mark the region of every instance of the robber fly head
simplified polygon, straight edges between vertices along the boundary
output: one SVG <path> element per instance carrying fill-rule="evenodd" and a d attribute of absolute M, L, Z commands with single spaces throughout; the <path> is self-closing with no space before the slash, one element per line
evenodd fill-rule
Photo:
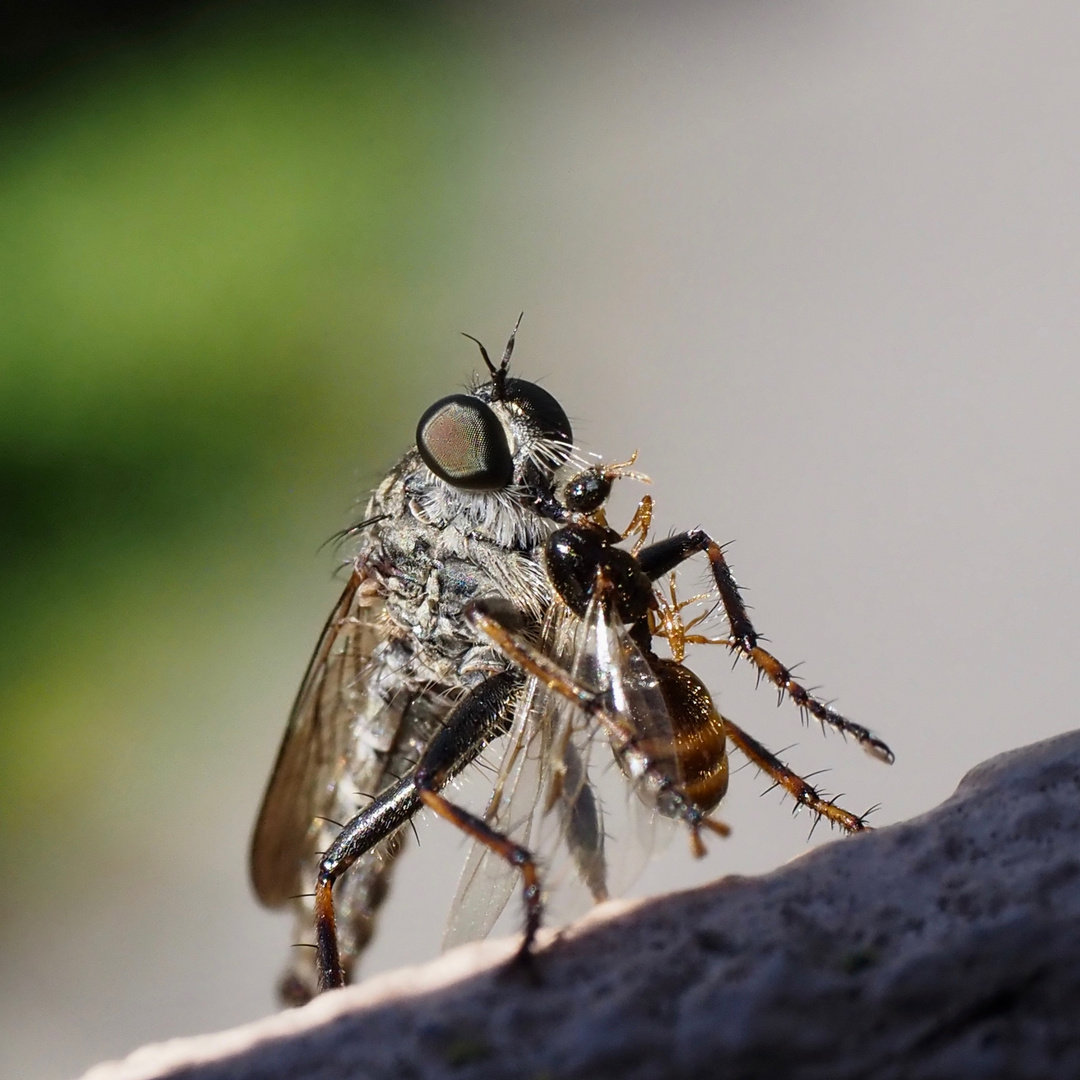
<path fill-rule="evenodd" d="M 492 363 L 483 345 L 477 342 L 491 378 L 469 394 L 455 394 L 441 399 L 425 411 L 417 426 L 417 449 L 425 465 L 437 477 L 458 490 L 480 492 L 502 492 L 516 485 L 533 486 L 538 473 L 550 476 L 570 455 L 573 440 L 570 422 L 556 399 L 539 385 L 506 376 L 514 344 L 515 326 L 498 367 Z"/>

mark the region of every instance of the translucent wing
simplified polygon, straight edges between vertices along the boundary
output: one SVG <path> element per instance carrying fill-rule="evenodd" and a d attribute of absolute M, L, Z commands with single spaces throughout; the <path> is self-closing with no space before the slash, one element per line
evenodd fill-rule
<path fill-rule="evenodd" d="M 494 828 L 527 848 L 530 844 L 536 811 L 547 780 L 550 757 L 551 728 L 548 718 L 549 691 L 537 679 L 530 679 L 518 703 L 492 795 L 483 814 L 484 820 Z M 459 881 L 443 940 L 444 949 L 485 937 L 496 923 L 519 881 L 518 872 L 484 845 L 473 842 Z M 541 632 L 542 646 L 554 655 L 560 651 L 568 613 L 558 605 L 549 611 Z"/>
<path fill-rule="evenodd" d="M 531 680 L 517 709 L 493 794 L 482 816 L 486 822 L 524 846 L 528 846 L 531 834 L 533 810 L 543 786 L 546 769 L 546 733 L 532 721 L 532 711 L 540 688 Z M 473 841 L 460 878 L 443 937 L 444 950 L 488 935 L 505 908 L 519 880 L 518 872 L 484 845 Z"/>
<path fill-rule="evenodd" d="M 544 871 L 545 903 L 550 915 L 555 922 L 568 922 L 609 895 L 607 828 L 604 810 L 593 776 L 597 742 L 604 748 L 603 734 L 582 712 L 563 698 L 553 694 L 550 709 L 551 744 L 547 786 L 534 828 L 534 850 Z M 578 639 L 583 635 L 583 626 L 578 626 Z"/>
<path fill-rule="evenodd" d="M 655 782 L 661 776 L 680 783 L 670 712 L 655 674 L 603 592 L 598 589 L 579 628 L 571 674 L 577 682 L 603 693 L 611 716 L 620 726 L 634 749 L 630 750 L 563 698 L 555 708 L 551 777 L 563 780 L 552 784 L 547 801 L 549 813 L 540 831 L 539 849 L 552 851 L 550 878 L 563 894 L 553 906 L 564 918 L 581 909 L 584 890 L 567 886 L 571 875 L 560 868 L 555 853 L 562 849 L 572 869 L 594 901 L 624 892 L 671 834 L 670 823 L 656 813 Z M 556 831 L 560 844 L 550 837 Z"/>
<path fill-rule="evenodd" d="M 667 703 L 656 675 L 605 596 L 597 594 L 591 601 L 585 620 L 587 633 L 584 650 L 585 667 L 581 679 L 601 691 L 609 703 L 612 715 L 624 724 L 633 746 L 625 748 L 614 735 L 610 739 L 617 763 L 633 784 L 640 799 L 648 805 L 656 801 L 651 782 L 659 775 L 680 784 L 681 778 L 673 726 Z M 647 775 L 643 770 L 646 764 L 650 767 Z"/>
<path fill-rule="evenodd" d="M 261 806 L 253 836 L 249 862 L 251 880 L 259 900 L 268 907 L 279 907 L 311 886 L 300 879 L 303 863 L 310 858 L 315 819 L 329 812 L 337 779 L 349 768 L 351 782 L 370 783 L 369 791 L 381 786 L 381 776 L 364 774 L 380 769 L 378 754 L 370 754 L 367 768 L 357 767 L 357 754 L 365 751 L 356 745 L 356 719 L 366 707 L 365 672 L 373 652 L 384 638 L 378 619 L 384 607 L 381 586 L 362 569 L 355 570 L 328 619 L 299 690 Z M 383 708 L 367 723 L 366 741 L 390 746 L 400 719 L 400 710 Z"/>
<path fill-rule="evenodd" d="M 545 624 L 540 647 L 575 681 L 606 695 L 610 713 L 631 740 L 632 752 L 566 698 L 533 679 L 518 706 L 485 820 L 499 831 L 532 850 L 543 870 L 548 910 L 560 921 L 575 917 L 594 903 L 626 889 L 659 845 L 667 821 L 656 813 L 655 784 L 658 776 L 680 782 L 670 714 L 655 674 L 604 595 L 596 596 L 580 621 L 564 606 L 555 604 Z M 473 844 L 459 885 L 444 940 L 445 948 L 487 935 L 518 885 L 518 872 L 481 844 Z"/>

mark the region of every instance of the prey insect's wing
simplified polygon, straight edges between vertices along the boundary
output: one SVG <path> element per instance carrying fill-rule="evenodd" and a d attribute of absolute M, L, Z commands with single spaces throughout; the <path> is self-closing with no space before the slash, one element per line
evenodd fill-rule
<path fill-rule="evenodd" d="M 602 590 L 596 590 L 579 628 L 575 657 L 570 673 L 576 683 L 600 691 L 610 713 L 632 744 L 632 752 L 562 696 L 557 703 L 551 776 L 562 780 L 551 785 L 540 847 L 569 854 L 574 873 L 595 900 L 624 892 L 671 833 L 670 823 L 656 812 L 656 802 L 649 783 L 660 773 L 676 783 L 680 782 L 671 717 L 656 675 Z M 582 891 L 563 886 L 559 914 L 571 914 L 582 907 Z M 643 757 L 652 765 L 647 776 L 639 772 Z M 554 881 L 561 877 L 557 866 L 551 871 Z M 561 844 L 549 838 L 556 831 Z"/>
<path fill-rule="evenodd" d="M 336 782 L 352 764 L 355 720 L 363 704 L 365 668 L 383 636 L 378 622 L 383 607 L 381 585 L 362 568 L 357 567 L 328 618 L 294 703 L 254 830 L 250 855 L 250 877 L 259 900 L 268 907 L 279 907 L 311 885 L 301 881 L 301 867 L 309 856 L 318 817 L 329 812 Z M 358 779 L 355 767 L 350 779 Z"/>
<path fill-rule="evenodd" d="M 585 619 L 587 634 L 584 656 L 587 665 L 581 675 L 581 681 L 596 686 L 605 697 L 610 711 L 624 727 L 636 751 L 644 754 L 655 770 L 676 783 L 681 782 L 674 729 L 667 702 L 655 672 L 635 642 L 605 593 L 598 592 L 591 600 Z M 612 734 L 610 741 L 617 760 L 624 769 L 644 802 L 650 802 L 648 786 L 638 774 L 631 755 Z"/>

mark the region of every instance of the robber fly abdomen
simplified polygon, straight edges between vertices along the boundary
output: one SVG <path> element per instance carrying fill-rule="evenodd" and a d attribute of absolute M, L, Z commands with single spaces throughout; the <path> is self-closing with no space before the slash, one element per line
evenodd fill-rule
<path fill-rule="evenodd" d="M 806 691 L 777 659 L 762 648 L 719 545 L 698 529 L 646 546 L 652 503 L 646 496 L 624 535 L 610 529 L 603 512 L 615 478 L 635 476 L 623 466 L 572 467 L 572 429 L 559 403 L 540 386 L 507 376 L 513 333 L 497 367 L 480 348 L 491 381 L 436 402 L 419 420 L 416 443 L 372 495 L 364 521 L 346 533 L 357 540 L 348 584 L 327 622 L 299 691 L 256 824 L 250 857 L 254 891 L 266 906 L 295 908 L 297 951 L 281 989 L 290 1004 L 346 982 L 369 936 L 412 816 L 425 807 L 475 839 L 452 916 L 451 939 L 482 935 L 490 929 L 517 882 L 522 886 L 526 927 L 520 955 L 529 956 L 545 905 L 541 868 L 550 864 L 549 842 L 566 851 L 593 901 L 613 892 L 607 807 L 590 779 L 590 754 L 606 743 L 634 798 L 656 820 L 683 822 L 699 855 L 703 829 L 726 835 L 727 828 L 710 817 L 728 788 L 727 746 L 734 745 L 808 808 L 851 832 L 864 827 L 861 819 L 833 805 L 717 710 L 705 687 L 683 662 L 686 644 L 709 641 L 727 646 L 821 723 L 852 735 L 880 759 L 892 760 L 887 746 Z M 731 634 L 723 640 L 691 634 L 672 590 L 669 604 L 656 583 L 696 554 L 705 554 Z M 481 814 L 468 811 L 443 794 L 450 781 L 499 738 L 506 749 L 489 804 Z M 655 651 L 665 641 L 670 658 Z"/>

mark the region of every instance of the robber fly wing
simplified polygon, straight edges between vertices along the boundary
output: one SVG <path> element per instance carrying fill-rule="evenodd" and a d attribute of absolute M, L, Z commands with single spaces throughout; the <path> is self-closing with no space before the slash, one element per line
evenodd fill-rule
<path fill-rule="evenodd" d="M 523 846 L 530 846 L 542 792 L 547 784 L 552 730 L 550 719 L 551 694 L 537 679 L 530 678 L 518 702 L 493 791 L 483 814 L 485 822 Z M 444 949 L 487 936 L 506 906 L 519 880 L 519 872 L 481 843 L 473 842 L 455 894 L 443 941 Z M 542 647 L 553 655 L 560 653 L 567 625 L 566 612 L 554 605 L 546 616 L 540 635 Z"/>
<path fill-rule="evenodd" d="M 493 793 L 482 816 L 488 824 L 521 845 L 528 847 L 531 834 L 533 810 L 543 786 L 547 757 L 545 746 L 548 734 L 536 724 L 534 711 L 542 689 L 535 680 L 530 680 L 517 707 Z M 473 842 L 461 875 L 443 937 L 443 948 L 447 949 L 488 935 L 506 906 L 520 878 L 519 871 L 479 842 Z"/>
<path fill-rule="evenodd" d="M 350 738 L 358 707 L 357 696 L 363 694 L 363 671 L 382 636 L 377 622 L 382 609 L 382 588 L 360 567 L 352 575 L 326 623 L 298 693 L 259 812 L 250 850 L 250 877 L 259 900 L 268 907 L 278 907 L 302 891 L 301 865 L 309 856 L 315 819 L 327 811 L 336 778 L 350 763 Z"/>
<path fill-rule="evenodd" d="M 561 696 L 551 691 L 548 781 L 535 830 L 537 855 L 545 869 L 548 907 L 558 921 L 567 921 L 609 895 L 606 858 L 606 833 L 603 809 L 593 785 L 590 766 L 599 730 L 583 712 Z M 559 656 L 560 663 L 575 680 L 597 689 L 591 678 L 587 622 L 568 617 Z"/>
<path fill-rule="evenodd" d="M 545 684 L 533 681 L 519 714 L 520 732 L 534 732 L 530 741 L 519 749 L 512 743 L 505 760 L 518 759 L 522 773 L 511 796 L 500 803 L 499 827 L 532 851 L 543 872 L 546 906 L 557 921 L 568 921 L 608 895 L 604 813 L 591 781 L 589 763 L 596 742 L 605 743 L 600 729 L 578 708 Z M 587 670 L 587 626 L 564 605 L 555 604 L 549 612 L 542 637 L 542 648 L 560 667 L 580 681 Z M 471 886 L 492 909 L 477 933 L 488 932 L 516 885 L 516 876 L 505 872 L 506 862 L 478 854 Z M 496 905 L 488 899 L 495 890 L 486 873 L 499 873 Z M 463 908 L 466 912 L 483 907 L 474 903 Z"/>

